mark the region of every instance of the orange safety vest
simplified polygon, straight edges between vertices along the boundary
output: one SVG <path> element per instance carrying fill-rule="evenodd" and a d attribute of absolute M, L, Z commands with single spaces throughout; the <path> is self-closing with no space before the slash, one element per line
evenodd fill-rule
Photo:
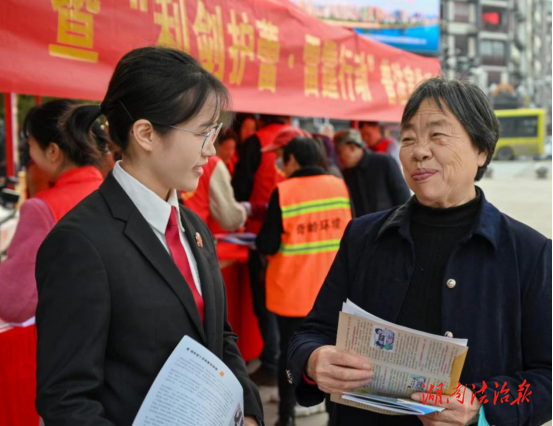
<path fill-rule="evenodd" d="M 254 176 L 254 184 L 249 202 L 253 204 L 268 204 L 271 195 L 276 185 L 285 179 L 284 175 L 277 167 L 275 163 L 278 157 L 275 151 L 262 152 L 261 162 Z M 261 149 L 273 142 L 278 132 L 283 128 L 288 127 L 286 124 L 271 124 L 257 131 L 256 134 L 260 142 Z M 246 226 L 247 232 L 259 233 L 263 221 L 249 220 Z"/>
<path fill-rule="evenodd" d="M 277 184 L 284 232 L 281 237 L 281 245 L 277 254 L 269 258 L 266 279 L 266 301 L 268 310 L 282 316 L 291 317 L 305 317 L 311 310 L 320 289 L 337 253 L 341 239 L 347 224 L 352 218 L 350 201 L 348 191 L 343 180 L 329 175 L 320 175 L 316 176 L 293 178 Z"/>
<path fill-rule="evenodd" d="M 67 213 L 77 205 L 81 201 L 93 192 L 98 189 L 103 181 L 103 177 L 99 170 L 93 166 L 84 166 L 69 170 L 61 175 L 56 182 L 53 187 L 37 193 L 35 197 L 44 200 L 49 207 L 52 213 L 56 223 Z"/>

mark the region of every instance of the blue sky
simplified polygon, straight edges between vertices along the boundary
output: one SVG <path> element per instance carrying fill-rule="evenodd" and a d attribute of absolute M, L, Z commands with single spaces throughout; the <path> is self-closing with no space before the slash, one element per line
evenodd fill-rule
<path fill-rule="evenodd" d="M 410 14 L 418 12 L 427 15 L 439 15 L 439 8 L 440 0 L 388 0 L 384 1 L 380 0 L 313 0 L 314 5 L 326 5 L 333 4 L 354 5 L 358 7 L 375 6 L 380 7 L 383 11 L 392 12 L 396 10 L 403 10 Z M 297 3 L 298 0 L 293 0 Z"/>

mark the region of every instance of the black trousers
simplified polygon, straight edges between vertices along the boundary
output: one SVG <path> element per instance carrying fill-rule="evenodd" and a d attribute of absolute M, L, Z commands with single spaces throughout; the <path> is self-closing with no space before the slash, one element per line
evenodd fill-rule
<path fill-rule="evenodd" d="M 286 372 L 287 366 L 287 355 L 290 341 L 293 335 L 300 327 L 305 317 L 289 317 L 277 316 L 277 320 L 280 337 L 280 354 L 278 366 L 278 386 L 280 402 L 279 403 L 279 418 L 284 419 L 291 417 L 295 417 L 294 412 L 296 401 L 294 385 L 289 383 Z"/>
<path fill-rule="evenodd" d="M 254 312 L 258 320 L 260 332 L 264 342 L 263 350 L 259 358 L 264 369 L 269 375 L 277 376 L 279 353 L 279 336 L 277 323 L 275 314 L 268 311 L 266 307 L 266 292 L 265 279 L 267 262 L 265 257 L 255 250 L 249 250 L 248 265 Z"/>

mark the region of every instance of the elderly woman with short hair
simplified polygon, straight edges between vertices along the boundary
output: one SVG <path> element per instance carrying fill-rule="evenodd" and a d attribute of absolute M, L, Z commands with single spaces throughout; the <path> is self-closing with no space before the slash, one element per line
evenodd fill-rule
<path fill-rule="evenodd" d="M 351 222 L 345 232 L 339 251 L 311 312 L 290 344 L 289 365 L 299 404 L 308 406 L 320 403 L 327 394 L 353 390 L 372 380 L 374 373 L 364 358 L 335 348 L 338 314 L 344 301 L 348 299 L 380 318 L 425 332 L 468 339 L 469 349 L 460 382 L 468 385 L 463 405 L 455 398 L 443 399 L 445 411 L 427 416 L 389 416 L 336 404 L 331 411 L 331 425 L 415 425 L 436 426 L 473 424 L 485 419 L 492 425 L 539 425 L 551 419 L 551 240 L 501 212 L 487 201 L 482 190 L 475 186 L 491 160 L 499 134 L 498 121 L 484 93 L 472 83 L 433 78 L 421 84 L 410 97 L 402 117 L 400 157 L 407 182 L 415 195 L 402 207 L 365 216 Z M 511 405 L 519 396 L 519 386 L 525 384 L 532 392 L 527 401 Z M 509 402 L 494 403 L 494 392 L 499 393 L 504 384 L 509 391 Z M 471 386 L 482 391 L 471 405 Z M 479 404 L 482 395 L 487 396 L 488 404 Z M 412 397 L 422 401 L 419 394 Z"/>

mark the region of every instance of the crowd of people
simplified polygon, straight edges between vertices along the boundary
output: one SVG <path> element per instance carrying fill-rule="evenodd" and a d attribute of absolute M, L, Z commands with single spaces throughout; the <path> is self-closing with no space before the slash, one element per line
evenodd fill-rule
<path fill-rule="evenodd" d="M 245 425 L 263 424 L 263 410 L 257 386 L 279 386 L 279 426 L 295 425 L 296 407 L 326 404 L 331 424 L 441 425 L 472 424 L 486 417 L 490 424 L 538 425 L 551 418 L 551 240 L 498 211 L 476 185 L 490 163 L 499 134 L 498 121 L 483 92 L 470 83 L 433 78 L 419 85 L 408 101 L 401 123 L 401 143 L 384 135 L 378 122 L 361 122 L 330 137 L 291 126 L 291 116 L 238 114 L 228 123 L 220 122 L 230 102 L 226 88 L 186 53 L 158 46 L 132 50 L 118 63 L 101 105 L 77 104 L 69 100 L 56 100 L 32 108 L 23 125 L 31 159 L 27 171 L 29 199 L 22 204 L 18 227 L 0 271 L 0 318 L 17 324 L 37 315 L 37 410 L 46 425 L 130 425 L 157 373 L 182 337 L 189 334 L 227 364 L 243 386 Z M 470 349 L 462 376 L 462 383 L 508 382 L 515 391 L 526 379 L 532 386 L 532 401 L 520 406 L 443 403 L 446 410 L 431 416 L 388 416 L 328 402 L 328 395 L 355 389 L 371 381 L 375 373 L 364 358 L 335 348 L 338 313 L 347 298 L 382 319 L 429 333 L 468 338 Z M 212 235 L 235 231 L 255 233 L 255 245 L 249 249 L 248 266 L 253 307 L 264 343 L 258 370 L 249 375 L 226 316 L 226 295 Z M 492 398 L 494 389 L 471 388 L 480 391 Z"/>

